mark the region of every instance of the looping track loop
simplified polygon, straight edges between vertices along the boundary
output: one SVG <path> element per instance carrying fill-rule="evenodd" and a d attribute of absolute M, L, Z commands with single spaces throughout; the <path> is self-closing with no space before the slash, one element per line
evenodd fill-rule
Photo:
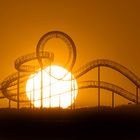
<path fill-rule="evenodd" d="M 76 55 L 77 57 L 76 51 L 76 47 L 72 39 L 66 34 L 62 32 L 58 31 L 52 31 L 47 33 L 43 36 L 42 36 L 37 45 L 36 52 L 36 53 L 41 69 L 43 66 L 42 58 L 40 56 L 40 52 L 44 52 L 45 47 L 44 49 L 44 47 L 48 40 L 52 39 L 53 38 L 58 38 L 63 40 L 66 44 L 68 48 L 69 52 L 69 54 L 68 59 L 66 63 L 63 67 L 67 69 L 67 70 L 71 72 L 76 61 Z M 63 78 L 69 73 L 67 73 L 62 76 L 64 77 L 59 78 L 59 79 L 55 77 L 54 78 L 59 80 L 63 80 Z M 52 77 L 54 76 L 52 75 L 51 75 Z"/>

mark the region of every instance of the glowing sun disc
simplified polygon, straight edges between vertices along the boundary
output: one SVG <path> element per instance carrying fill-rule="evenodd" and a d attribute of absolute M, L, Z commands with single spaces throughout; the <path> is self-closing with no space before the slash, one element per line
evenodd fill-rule
<path fill-rule="evenodd" d="M 41 92 L 43 100 L 42 101 L 43 107 L 59 107 L 66 108 L 72 104 L 75 100 L 76 99 L 78 90 L 77 89 L 78 87 L 77 82 L 73 75 L 65 69 L 64 68 L 59 66 L 53 65 L 54 66 L 49 66 L 42 70 L 42 85 L 41 82 L 41 69 L 38 73 L 30 75 L 27 81 L 26 86 L 26 94 L 28 98 L 35 107 L 40 107 L 41 105 Z M 52 76 L 51 77 L 49 73 L 51 73 Z M 42 88 L 42 93 L 41 90 L 41 86 Z M 63 77 L 63 79 L 59 79 Z M 63 75 L 68 74 L 65 76 Z M 71 80 L 72 79 L 74 80 Z"/>

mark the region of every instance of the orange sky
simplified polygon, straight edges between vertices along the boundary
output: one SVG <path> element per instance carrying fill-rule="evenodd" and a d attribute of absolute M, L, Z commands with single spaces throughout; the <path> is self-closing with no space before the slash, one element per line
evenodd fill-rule
<path fill-rule="evenodd" d="M 139 54 L 140 50 L 140 17 L 139 19 L 140 11 L 140 1 L 138 0 L 79 0 L 19 0 L 1 0 L 0 3 L 0 83 L 7 76 L 15 71 L 14 66 L 14 62 L 17 57 L 30 53 L 35 51 L 36 45 L 41 36 L 47 32 L 54 30 L 59 30 L 64 32 L 68 34 L 74 41 L 77 48 L 77 61 L 75 66 L 75 70 L 76 69 L 91 60 L 97 59 L 101 58 L 110 59 L 119 63 L 125 66 L 131 70 L 135 73 L 140 76 Z M 106 69 L 102 69 L 103 73 L 101 75 L 103 80 L 115 83 L 133 91 L 133 89 L 130 89 L 130 82 L 123 77 L 113 71 Z M 89 93 L 96 91 L 91 89 L 81 91 L 81 97 L 79 97 L 78 101 L 85 105 L 96 104 L 97 95 L 89 95 L 84 93 L 91 92 Z M 107 105 L 111 103 L 111 97 L 109 92 L 103 91 L 103 104 L 107 104 Z M 97 78 L 96 74 L 96 70 L 93 71 L 84 76 L 81 80 L 93 80 Z M 124 101 L 118 97 L 116 100 L 116 104 L 121 103 Z M 60 52 L 58 52 L 63 54 L 63 50 Z M 88 98 L 92 96 L 92 100 Z"/>

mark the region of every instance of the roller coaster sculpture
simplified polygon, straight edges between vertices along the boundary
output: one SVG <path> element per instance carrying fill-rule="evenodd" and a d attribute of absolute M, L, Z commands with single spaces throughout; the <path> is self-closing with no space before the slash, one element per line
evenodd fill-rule
<path fill-rule="evenodd" d="M 66 63 L 63 67 L 65 68 L 73 74 L 75 79 L 77 79 L 88 72 L 89 71 L 95 69 L 93 68 L 98 68 L 98 80 L 96 81 L 86 81 L 78 82 L 78 89 L 91 88 L 98 88 L 98 104 L 100 107 L 100 88 L 105 89 L 117 94 L 137 104 L 140 103 L 140 98 L 138 94 L 138 90 L 140 87 L 140 79 L 133 73 L 125 67 L 113 61 L 105 59 L 100 59 L 89 62 L 80 68 L 73 72 L 73 68 L 76 61 L 76 48 L 74 43 L 72 39 L 66 34 L 62 32 L 58 31 L 51 31 L 42 36 L 37 45 L 36 49 L 36 53 L 33 53 L 19 57 L 15 62 L 15 68 L 18 72 L 14 73 L 6 78 L 4 80 L 0 85 L 0 89 L 1 91 L 0 95 L 0 99 L 6 98 L 10 101 L 18 102 L 17 103 L 17 108 L 19 108 L 19 103 L 21 102 L 30 103 L 31 101 L 27 98 L 25 89 L 25 85 L 28 78 L 31 74 L 36 73 L 37 73 L 39 69 L 41 70 L 46 67 L 51 65 L 54 59 L 54 54 L 51 52 L 44 51 L 45 49 L 45 45 L 47 41 L 53 38 L 58 38 L 64 41 L 68 47 L 69 55 Z M 120 87 L 110 83 L 105 82 L 100 80 L 100 67 L 107 67 L 116 70 L 130 80 L 136 87 L 136 93 L 132 93 Z M 27 62 L 32 61 L 37 59 L 38 65 L 27 65 Z M 67 72 L 63 77 L 59 78 L 62 80 L 67 74 Z M 73 90 L 77 90 L 77 89 L 70 89 Z M 59 93 L 62 94 L 64 93 Z M 42 101 L 42 96 L 41 99 Z"/>

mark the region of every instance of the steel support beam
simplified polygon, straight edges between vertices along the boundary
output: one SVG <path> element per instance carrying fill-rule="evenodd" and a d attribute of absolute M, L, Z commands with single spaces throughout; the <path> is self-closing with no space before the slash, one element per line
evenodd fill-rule
<path fill-rule="evenodd" d="M 34 75 L 33 78 L 33 110 L 35 106 L 35 101 L 34 103 L 35 99 L 35 92 L 34 94 L 35 90 L 34 81 Z"/>
<path fill-rule="evenodd" d="M 50 68 L 49 72 L 50 80 L 50 87 L 49 100 L 49 106 L 51 109 L 51 76 L 52 78 L 51 73 L 51 62 L 50 64 Z"/>
<path fill-rule="evenodd" d="M 136 104 L 140 103 L 138 101 L 139 94 L 138 96 L 139 92 L 139 89 L 136 85 Z"/>
<path fill-rule="evenodd" d="M 11 100 L 9 100 L 9 110 L 11 107 Z"/>
<path fill-rule="evenodd" d="M 112 107 L 113 109 L 115 104 L 113 103 L 115 103 L 114 100 L 114 92 L 112 92 Z"/>
<path fill-rule="evenodd" d="M 31 95 L 32 95 L 30 91 L 30 109 L 32 108 L 32 96 Z"/>
<path fill-rule="evenodd" d="M 72 73 L 71 76 L 71 109 L 73 109 L 72 104 Z"/>
<path fill-rule="evenodd" d="M 98 107 L 100 107 L 100 66 L 98 66 Z"/>
<path fill-rule="evenodd" d="M 20 72 L 18 71 L 17 86 L 17 108 L 19 111 L 20 105 L 19 101 L 20 103 L 19 99 L 20 89 Z"/>
<path fill-rule="evenodd" d="M 73 99 L 74 97 L 74 102 L 73 107 L 75 110 L 75 81 L 73 79 L 73 90 L 74 96 Z"/>
<path fill-rule="evenodd" d="M 41 66 L 41 103 L 40 109 L 44 108 L 43 107 L 43 71 L 42 70 L 43 70 Z"/>

